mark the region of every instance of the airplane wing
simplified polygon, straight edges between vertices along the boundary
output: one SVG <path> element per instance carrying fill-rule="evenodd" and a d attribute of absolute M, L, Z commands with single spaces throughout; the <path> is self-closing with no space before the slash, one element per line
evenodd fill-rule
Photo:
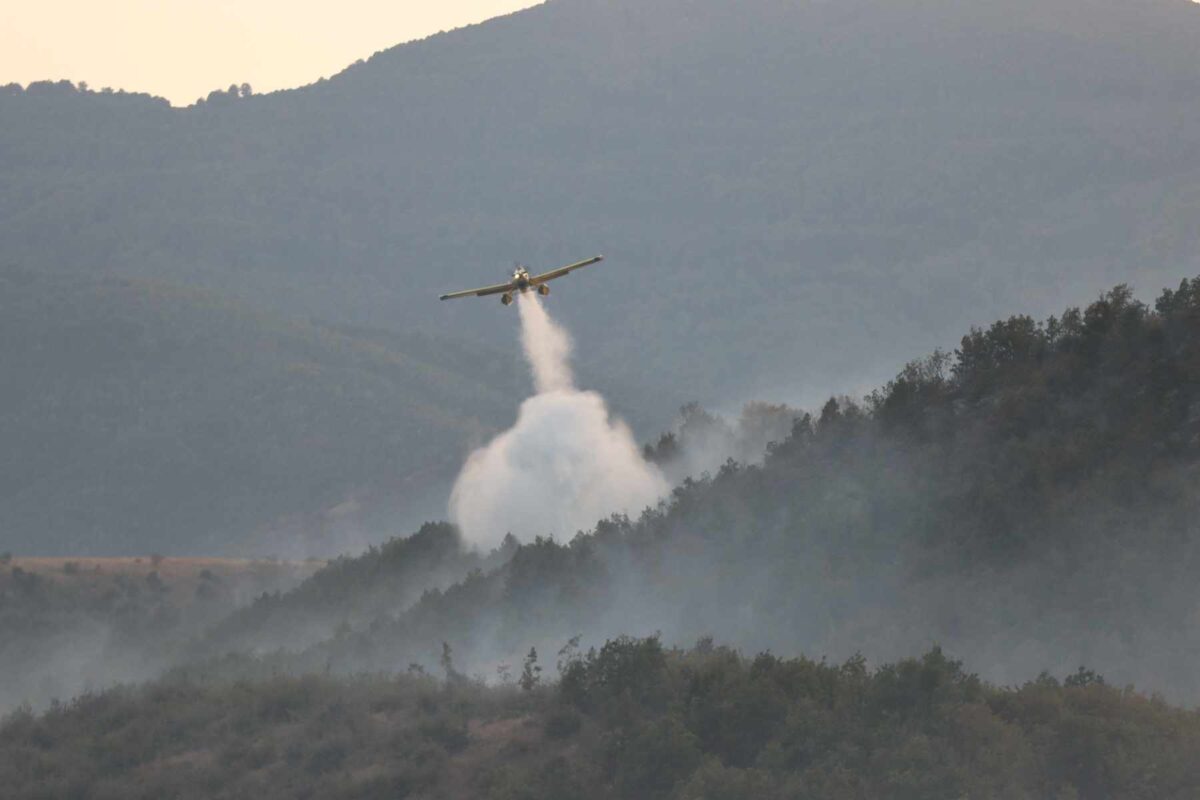
<path fill-rule="evenodd" d="M 566 275 L 575 270 L 604 260 L 604 256 L 595 256 L 595 257 L 559 268 L 533 277 L 531 278 L 531 282 L 535 284 L 542 283 Z"/>
<path fill-rule="evenodd" d="M 516 288 L 515 283 L 509 283 L 496 285 L 475 289 L 467 290 L 441 295 L 439 299 L 444 300 L 472 296 L 486 296 L 513 290 Z"/>

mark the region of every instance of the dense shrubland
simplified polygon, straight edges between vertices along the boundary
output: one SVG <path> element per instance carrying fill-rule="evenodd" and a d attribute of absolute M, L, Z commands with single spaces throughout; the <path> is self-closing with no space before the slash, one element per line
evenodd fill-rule
<path fill-rule="evenodd" d="M 1170 708 L 1158 700 L 1108 686 L 1097 675 L 1080 670 L 1060 682 L 1046 674 L 1015 689 L 988 685 L 934 648 L 923 656 L 871 669 L 858 657 L 836 664 L 762 654 L 749 658 L 705 640 L 689 651 L 664 649 L 657 639 L 619 638 L 587 653 L 559 653 L 560 681 L 534 680 L 488 687 L 459 675 L 447 653 L 444 680 L 416 673 L 348 678 L 276 676 L 229 684 L 175 676 L 146 686 L 86 695 L 37 717 L 18 711 L 0 725 L 0 777 L 8 797 L 189 798 L 232 796 L 271 798 L 432 798 L 716 800 L 727 798 L 907 798 L 930 800 L 970 797 L 1095 800 L 1192 798 L 1200 781 L 1200 714 Z"/>

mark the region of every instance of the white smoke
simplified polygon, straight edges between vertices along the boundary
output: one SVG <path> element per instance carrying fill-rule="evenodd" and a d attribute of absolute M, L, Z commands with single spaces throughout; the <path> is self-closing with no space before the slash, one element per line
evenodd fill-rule
<path fill-rule="evenodd" d="M 611 417 L 604 400 L 598 393 L 575 389 L 569 362 L 571 344 L 567 333 L 552 321 L 535 294 L 519 297 L 523 347 L 534 376 L 535 394 L 523 402 L 515 425 L 469 456 L 451 494 L 449 514 L 468 542 L 483 548 L 494 547 L 510 532 L 524 541 L 539 535 L 572 536 L 576 531 L 592 529 L 596 522 L 614 513 L 636 513 L 665 495 L 670 487 L 658 469 L 644 460 L 627 425 Z"/>

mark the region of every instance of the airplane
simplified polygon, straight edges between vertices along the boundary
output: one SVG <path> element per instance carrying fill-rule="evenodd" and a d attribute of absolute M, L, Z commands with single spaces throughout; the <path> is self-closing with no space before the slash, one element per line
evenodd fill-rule
<path fill-rule="evenodd" d="M 604 260 L 604 256 L 600 255 L 538 275 L 531 275 L 526 267 L 519 266 L 514 270 L 510 282 L 481 288 L 440 295 L 440 300 L 444 300 L 472 296 L 484 296 L 502 293 L 501 300 L 503 305 L 508 306 L 513 302 L 515 292 L 523 294 L 532 290 L 544 297 L 550 293 L 549 281 L 566 275 L 576 270 Z"/>

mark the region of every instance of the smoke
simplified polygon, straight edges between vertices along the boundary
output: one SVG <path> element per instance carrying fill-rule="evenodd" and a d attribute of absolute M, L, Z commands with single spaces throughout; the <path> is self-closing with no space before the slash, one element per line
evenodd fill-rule
<path fill-rule="evenodd" d="M 515 425 L 469 456 L 451 492 L 449 514 L 469 543 L 484 549 L 496 546 L 508 532 L 526 541 L 536 535 L 567 537 L 614 513 L 633 513 L 657 502 L 670 488 L 658 469 L 643 459 L 631 432 L 623 422 L 611 417 L 604 399 L 598 393 L 576 389 L 569 363 L 571 344 L 568 334 L 553 322 L 535 295 L 522 295 L 519 300 L 523 348 L 534 378 L 535 395 L 522 402 Z"/>

